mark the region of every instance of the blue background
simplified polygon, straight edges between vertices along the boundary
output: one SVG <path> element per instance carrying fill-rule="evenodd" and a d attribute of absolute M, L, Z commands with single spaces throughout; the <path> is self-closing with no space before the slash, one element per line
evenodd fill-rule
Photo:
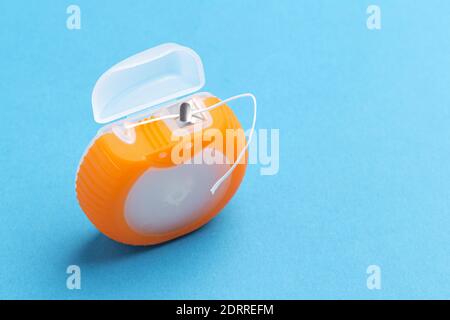
<path fill-rule="evenodd" d="M 366 28 L 366 8 L 372 1 L 80 1 L 83 29 L 71 32 L 66 27 L 68 1 L 0 1 L 0 69 L 1 115 L 0 156 L 0 298 L 363 298 L 450 298 L 450 36 L 450 1 L 373 1 L 382 9 L 382 30 L 373 32 Z M 280 128 L 280 172 L 274 176 L 259 176 L 259 166 L 250 166 L 242 186 L 225 210 L 205 228 L 178 240 L 152 248 L 136 248 L 119 245 L 99 234 L 78 206 L 74 190 L 75 173 L 81 154 L 100 126 L 93 121 L 90 98 L 96 79 L 113 64 L 135 53 L 164 42 L 177 42 L 193 48 L 200 54 L 206 67 L 207 89 L 222 98 L 252 90 L 259 100 L 258 128 Z M 66 289 L 66 267 L 72 263 L 82 267 L 82 291 Z M 366 268 L 373 263 L 382 269 L 382 290 L 372 292 L 366 288 Z M 244 123 L 250 123 L 251 115 L 244 107 L 236 111 Z"/>

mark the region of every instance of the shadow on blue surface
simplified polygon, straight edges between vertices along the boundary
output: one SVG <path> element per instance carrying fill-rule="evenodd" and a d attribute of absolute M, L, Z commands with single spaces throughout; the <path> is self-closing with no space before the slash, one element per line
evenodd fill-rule
<path fill-rule="evenodd" d="M 157 247 L 144 247 L 130 246 L 116 242 L 112 240 L 100 233 L 98 233 L 85 241 L 82 245 L 80 249 L 76 254 L 78 256 L 78 260 L 84 263 L 106 263 L 145 253 L 153 250 Z"/>
<path fill-rule="evenodd" d="M 165 255 L 164 251 L 175 245 L 179 247 L 183 247 L 193 245 L 192 242 L 195 242 L 209 239 L 214 235 L 208 235 L 208 233 L 213 234 L 212 229 L 214 229 L 219 219 L 216 218 L 197 230 L 180 238 L 175 239 L 168 242 L 151 246 L 132 246 L 119 243 L 98 232 L 81 243 L 81 245 L 73 255 L 73 261 L 78 261 L 82 264 L 103 264 L 112 263 L 127 259 L 133 258 L 140 255 L 159 252 L 158 254 Z M 232 208 L 228 207 L 222 210 L 221 215 L 231 214 Z"/>

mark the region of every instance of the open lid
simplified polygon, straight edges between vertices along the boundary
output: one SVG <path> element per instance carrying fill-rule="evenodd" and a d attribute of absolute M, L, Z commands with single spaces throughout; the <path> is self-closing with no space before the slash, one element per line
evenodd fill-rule
<path fill-rule="evenodd" d="M 113 121 L 131 114 L 189 94 L 197 91 L 205 85 L 205 79 L 203 67 L 200 57 L 192 49 L 173 43 L 168 43 L 147 50 L 130 57 L 112 67 L 99 78 L 92 93 L 92 105 L 95 122 L 102 123 Z"/>

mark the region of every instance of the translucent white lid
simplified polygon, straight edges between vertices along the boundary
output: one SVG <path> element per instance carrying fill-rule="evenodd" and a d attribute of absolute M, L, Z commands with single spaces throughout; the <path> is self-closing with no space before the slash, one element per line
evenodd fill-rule
<path fill-rule="evenodd" d="M 173 43 L 168 43 L 147 50 L 130 57 L 115 65 L 101 76 L 95 85 L 92 96 L 92 105 L 95 122 L 102 123 L 110 122 L 150 107 L 154 107 L 160 104 L 189 94 L 197 91 L 205 85 L 204 69 L 200 57 L 192 49 Z"/>

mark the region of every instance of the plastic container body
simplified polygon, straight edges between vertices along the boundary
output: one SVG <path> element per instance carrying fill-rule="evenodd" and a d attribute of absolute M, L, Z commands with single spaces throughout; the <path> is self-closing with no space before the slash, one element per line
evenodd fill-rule
<path fill-rule="evenodd" d="M 114 132 L 114 125 L 110 126 L 97 137 L 87 151 L 80 164 L 76 181 L 76 192 L 81 207 L 91 221 L 102 233 L 119 242 L 132 245 L 152 245 L 171 240 L 198 229 L 219 213 L 232 197 L 238 188 L 245 174 L 246 164 L 239 164 L 232 174 L 214 195 L 208 191 L 213 182 L 227 171 L 241 150 L 242 143 L 237 143 L 238 136 L 227 137 L 226 129 L 243 129 L 230 107 L 224 105 L 208 113 L 208 121 L 204 120 L 202 130 L 187 132 L 182 138 L 193 146 L 189 155 L 192 164 L 176 164 L 171 156 L 178 143 L 172 139 L 175 129 L 164 120 L 136 127 L 133 132 L 121 136 Z M 229 163 L 212 164 L 201 163 L 196 159 L 210 153 L 212 148 L 214 152 L 223 154 Z M 222 145 L 205 140 L 198 135 L 208 135 L 208 130 L 220 131 L 225 140 Z M 200 96 L 205 106 L 209 106 L 219 101 L 217 98 Z M 225 146 L 230 144 L 236 147 L 231 150 L 226 150 Z M 196 141 L 202 141 L 200 148 L 195 148 Z"/>

